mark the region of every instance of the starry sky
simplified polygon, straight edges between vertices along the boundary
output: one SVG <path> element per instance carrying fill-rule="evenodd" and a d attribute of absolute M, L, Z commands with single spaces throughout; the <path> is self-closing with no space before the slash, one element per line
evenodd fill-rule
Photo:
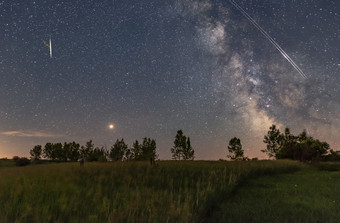
<path fill-rule="evenodd" d="M 29 150 L 35 145 L 50 142 L 77 141 L 83 145 L 92 138 L 96 146 L 111 146 L 119 138 L 124 138 L 129 145 L 145 137 L 156 139 L 159 159 L 171 159 L 170 152 L 177 130 L 182 129 L 185 135 L 190 137 L 197 159 L 213 159 L 226 158 L 228 141 L 235 136 L 240 138 L 246 156 L 266 158 L 259 150 L 266 148 L 262 138 L 274 122 L 282 131 L 287 125 L 295 135 L 306 129 L 311 136 L 329 143 L 334 150 L 340 150 L 340 4 L 338 0 L 235 0 L 292 59 L 308 77 L 302 77 L 279 51 L 273 45 L 230 1 L 208 0 L 76 0 L 66 1 L 42 0 L 30 1 L 0 0 L 0 157 L 29 156 Z M 44 42 L 48 43 L 51 37 L 53 57 Z"/>

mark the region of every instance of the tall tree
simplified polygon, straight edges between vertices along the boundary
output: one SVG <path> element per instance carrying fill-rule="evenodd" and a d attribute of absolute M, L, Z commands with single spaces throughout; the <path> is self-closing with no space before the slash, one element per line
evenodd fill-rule
<path fill-rule="evenodd" d="M 182 156 L 184 161 L 185 160 L 193 160 L 194 158 L 194 150 L 191 145 L 190 139 L 188 136 L 187 140 L 186 145 L 183 149 Z"/>
<path fill-rule="evenodd" d="M 53 161 L 57 159 L 57 154 L 55 150 L 54 145 L 53 143 L 46 143 L 43 150 L 43 157 L 49 159 Z"/>
<path fill-rule="evenodd" d="M 39 160 L 41 159 L 42 151 L 42 147 L 41 145 L 37 145 L 33 147 L 30 151 L 31 159 L 35 160 Z"/>
<path fill-rule="evenodd" d="M 298 135 L 298 140 L 301 142 L 308 139 L 307 132 L 306 130 L 302 130 L 304 131 Z"/>
<path fill-rule="evenodd" d="M 114 161 L 122 161 L 125 153 L 128 148 L 128 146 L 124 141 L 124 139 L 119 140 L 117 139 L 115 143 L 111 148 L 109 156 Z"/>
<path fill-rule="evenodd" d="M 74 142 L 70 143 L 69 144 L 68 159 L 73 162 L 79 161 L 78 160 L 80 157 L 80 144 L 73 141 Z"/>
<path fill-rule="evenodd" d="M 142 158 L 143 155 L 141 146 L 138 141 L 137 139 L 133 144 L 133 147 L 131 149 L 131 156 L 132 158 L 130 159 L 138 161 L 142 160 L 143 156 Z"/>
<path fill-rule="evenodd" d="M 242 148 L 241 142 L 239 138 L 234 137 L 229 141 L 228 150 L 229 154 L 226 156 L 232 160 L 240 160 L 244 159 L 244 152 Z"/>
<path fill-rule="evenodd" d="M 186 149 L 187 145 L 187 139 L 185 135 L 184 135 L 182 130 L 178 130 L 176 136 L 175 135 L 174 145 L 171 149 L 172 157 L 174 160 L 180 160 L 183 156 L 183 151 Z"/>
<path fill-rule="evenodd" d="M 88 140 L 90 141 L 87 141 L 85 146 L 81 146 L 80 153 L 80 157 L 85 160 L 90 161 L 88 160 L 90 156 L 90 155 L 94 149 L 94 142 L 93 144 L 92 140 Z"/>
<path fill-rule="evenodd" d="M 155 160 L 157 156 L 156 151 L 156 141 L 154 139 L 148 138 L 145 137 L 141 146 L 142 154 L 142 159 L 145 160 L 151 160 L 149 159 Z"/>
<path fill-rule="evenodd" d="M 61 143 L 54 143 L 53 145 L 53 149 L 56 156 L 56 160 L 61 161 L 67 161 L 67 157 L 66 153 L 63 148 L 63 144 Z"/>
<path fill-rule="evenodd" d="M 260 151 L 266 153 L 270 157 L 276 157 L 276 153 L 277 155 L 283 143 L 283 136 L 280 132 L 276 127 L 277 126 L 273 124 L 269 129 L 269 130 L 265 136 L 263 142 L 267 144 L 266 147 L 266 149 Z"/>

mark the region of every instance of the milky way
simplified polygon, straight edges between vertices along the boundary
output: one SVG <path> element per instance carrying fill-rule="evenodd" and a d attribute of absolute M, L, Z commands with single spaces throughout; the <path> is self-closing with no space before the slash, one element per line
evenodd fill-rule
<path fill-rule="evenodd" d="M 247 156 L 266 157 L 259 151 L 264 148 L 263 137 L 271 124 L 275 123 L 281 128 L 290 127 L 292 132 L 297 134 L 304 129 L 312 136 L 328 142 L 334 150 L 340 149 L 340 65 L 340 35 L 339 24 L 340 4 L 336 1 L 307 0 L 299 1 L 257 1 L 236 1 L 270 36 L 309 77 L 304 79 L 297 71 L 248 19 L 228 1 L 161 0 L 101 1 L 86 1 L 38 1 L 32 2 L 10 1 L 0 1 L 0 34 L 2 41 L 0 48 L 0 157 L 18 155 L 28 156 L 28 152 L 34 145 L 49 142 L 77 141 L 83 144 L 91 138 L 97 146 L 105 145 L 109 147 L 119 138 L 124 138 L 128 144 L 145 136 L 156 139 L 158 152 L 161 159 L 171 159 L 170 149 L 178 128 L 191 138 L 197 159 L 214 159 L 225 158 L 227 143 L 234 136 L 239 137 Z M 53 42 L 53 58 L 42 42 L 51 37 Z"/>

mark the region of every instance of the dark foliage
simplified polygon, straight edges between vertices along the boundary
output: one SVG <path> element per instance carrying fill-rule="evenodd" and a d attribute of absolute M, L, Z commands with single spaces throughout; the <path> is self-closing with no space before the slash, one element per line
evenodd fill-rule
<path fill-rule="evenodd" d="M 267 153 L 270 157 L 274 157 L 278 159 L 287 159 L 298 160 L 304 162 L 311 162 L 318 161 L 322 160 L 326 158 L 330 148 L 329 144 L 325 142 L 322 142 L 307 135 L 305 130 L 297 136 L 291 135 L 289 128 L 286 128 L 284 134 L 280 133 L 279 129 L 275 129 L 277 128 L 273 124 L 265 137 L 264 141 L 267 145 L 267 149 L 261 151 Z"/>
<path fill-rule="evenodd" d="M 188 160 L 193 160 L 194 158 L 194 150 L 191 145 L 191 144 L 189 136 L 188 138 L 184 135 L 182 130 L 178 130 L 176 135 L 175 138 L 174 145 L 171 149 L 172 157 L 174 160 L 181 160 L 179 159 Z"/>
<path fill-rule="evenodd" d="M 279 151 L 282 144 L 283 138 L 282 134 L 280 133 L 279 129 L 276 128 L 276 125 L 273 124 L 269 129 L 269 130 L 265 136 L 263 142 L 267 144 L 266 147 L 266 149 L 260 151 L 265 153 L 270 157 L 275 157 L 276 155 Z"/>
<path fill-rule="evenodd" d="M 37 161 L 41 159 L 42 153 L 42 147 L 41 145 L 37 145 L 33 147 L 30 151 L 31 158 L 33 161 Z"/>
<path fill-rule="evenodd" d="M 119 140 L 117 139 L 115 143 L 111 148 L 110 153 L 109 155 L 113 162 L 114 161 L 122 161 L 126 152 L 128 148 L 128 146 L 124 141 L 124 139 Z"/>
<path fill-rule="evenodd" d="M 142 160 L 155 160 L 157 158 L 156 149 L 156 141 L 154 139 L 148 138 L 145 137 L 141 146 L 142 156 Z"/>
<path fill-rule="evenodd" d="M 24 157 L 22 157 L 15 156 L 13 157 L 13 161 L 14 161 L 16 166 L 25 166 L 30 164 L 30 160 L 28 158 Z"/>
<path fill-rule="evenodd" d="M 244 150 L 242 148 L 241 142 L 239 138 L 233 137 L 229 142 L 228 149 L 229 155 L 226 156 L 232 160 L 243 160 L 248 159 L 244 157 Z"/>

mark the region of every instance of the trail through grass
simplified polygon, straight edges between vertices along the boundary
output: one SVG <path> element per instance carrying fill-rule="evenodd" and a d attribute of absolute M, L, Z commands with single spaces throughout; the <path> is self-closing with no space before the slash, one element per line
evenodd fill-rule
<path fill-rule="evenodd" d="M 224 201 L 206 222 L 288 222 L 304 222 L 308 223 L 317 222 L 339 222 L 340 216 L 340 172 L 332 171 L 321 171 L 314 167 L 307 167 L 295 173 L 291 173 L 272 176 L 262 176 L 249 181 L 235 191 L 231 196 L 225 197 Z M 338 165 L 321 164 L 322 167 L 328 166 L 333 168 Z"/>

